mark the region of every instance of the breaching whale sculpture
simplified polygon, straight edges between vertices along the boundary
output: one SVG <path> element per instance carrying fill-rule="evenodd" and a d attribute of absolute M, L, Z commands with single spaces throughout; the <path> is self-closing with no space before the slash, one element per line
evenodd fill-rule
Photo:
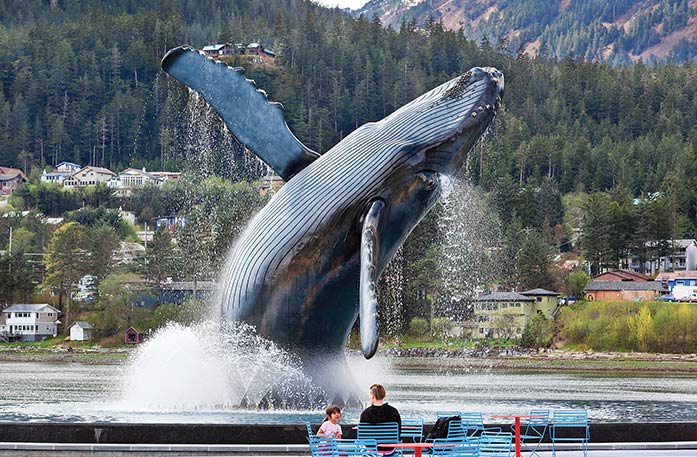
<path fill-rule="evenodd" d="M 365 124 L 321 156 L 299 142 L 286 125 L 280 104 L 267 102 L 266 94 L 245 78 L 242 69 L 229 67 L 192 48 L 180 47 L 169 51 L 162 61 L 163 70 L 198 93 L 217 111 L 237 139 L 275 170 L 287 182 L 251 222 L 231 251 L 221 277 L 221 308 L 225 318 L 250 322 L 259 333 L 301 357 L 305 372 L 338 404 L 356 398 L 355 383 L 346 365 L 344 350 L 350 330 L 359 314 L 361 345 L 365 358 L 373 357 L 378 345 L 376 282 L 378 277 L 408 235 L 439 198 L 440 176 L 456 173 L 499 109 L 504 88 L 503 74 L 494 68 L 474 68 L 422 95 L 379 122 Z"/>

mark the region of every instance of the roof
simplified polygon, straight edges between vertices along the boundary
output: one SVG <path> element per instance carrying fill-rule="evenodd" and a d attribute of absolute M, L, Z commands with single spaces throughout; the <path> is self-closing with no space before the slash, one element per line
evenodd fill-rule
<path fill-rule="evenodd" d="M 668 272 L 662 272 L 657 275 L 655 279 L 657 281 L 669 280 L 678 279 L 697 279 L 697 271 L 687 270 L 686 271 Z"/>
<path fill-rule="evenodd" d="M 85 167 L 72 173 L 71 176 L 74 176 L 79 177 L 78 175 L 83 172 L 88 170 L 92 170 L 96 173 L 105 174 L 113 176 L 117 174 L 108 169 L 101 167 L 91 166 L 87 166 Z"/>
<path fill-rule="evenodd" d="M 202 50 L 205 51 L 217 51 L 225 47 L 225 44 L 212 44 L 214 45 L 210 45 L 204 46 Z"/>
<path fill-rule="evenodd" d="M 665 243 L 669 246 L 674 246 L 675 248 L 679 248 L 686 249 L 691 243 L 695 242 L 695 239 L 677 239 L 673 240 L 660 240 L 661 243 Z M 646 241 L 645 246 L 651 247 L 655 247 L 659 242 L 657 241 Z"/>
<path fill-rule="evenodd" d="M 183 281 L 179 282 L 173 282 L 161 284 L 160 287 L 166 290 L 207 290 L 217 290 L 217 283 L 210 281 L 199 281 L 195 283 L 190 281 Z M 196 286 L 194 288 L 194 283 Z"/>
<path fill-rule="evenodd" d="M 516 292 L 494 292 L 489 294 L 478 296 L 480 297 L 475 298 L 475 301 L 499 301 L 503 302 L 528 301 L 534 301 L 534 299 L 521 294 Z"/>
<path fill-rule="evenodd" d="M 639 281 L 641 282 L 650 280 L 647 276 L 628 270 L 613 270 L 596 275 L 593 279 L 603 276 L 613 276 L 617 278 L 613 281 Z"/>
<path fill-rule="evenodd" d="M 92 329 L 93 327 L 89 322 L 83 321 L 75 321 L 71 327 L 76 326 L 78 326 L 84 329 Z"/>
<path fill-rule="evenodd" d="M 118 176 L 120 177 L 124 175 L 141 175 L 149 178 L 154 181 L 162 181 L 163 178 L 155 176 L 149 172 L 144 169 L 131 168 L 127 168 L 127 169 L 119 173 Z"/>
<path fill-rule="evenodd" d="M 520 293 L 523 295 L 534 295 L 538 296 L 541 295 L 552 296 L 556 296 L 560 295 L 559 293 L 551 291 L 541 288 L 537 288 L 526 291 Z"/>
<path fill-rule="evenodd" d="M 24 179 L 22 173 L 20 172 L 18 173 L 0 173 L 0 181 L 6 181 L 15 179 L 19 177 L 20 178 Z"/>
<path fill-rule="evenodd" d="M 71 176 L 74 172 L 68 171 L 57 171 L 47 172 L 43 171 L 42 176 L 52 176 L 67 177 Z"/>
<path fill-rule="evenodd" d="M 18 173 L 24 176 L 24 174 L 22 170 L 14 168 L 8 167 L 4 167 L 0 166 L 0 174 L 16 174 Z"/>
<path fill-rule="evenodd" d="M 647 290 L 661 292 L 666 292 L 669 290 L 663 287 L 662 283 L 655 281 L 641 281 L 637 282 L 629 281 L 606 281 L 594 280 L 586 285 L 584 291 L 588 292 L 593 291 L 608 291 L 631 290 L 637 291 L 640 290 Z"/>
<path fill-rule="evenodd" d="M 78 168 L 78 169 L 83 167 L 82 166 L 78 164 L 71 162 L 67 161 L 63 161 L 58 164 L 57 164 L 55 168 L 58 168 L 64 165 L 71 167 Z"/>
<path fill-rule="evenodd" d="M 59 310 L 49 305 L 44 303 L 45 304 L 15 304 L 6 308 L 1 312 L 33 312 L 50 311 L 60 313 Z"/>

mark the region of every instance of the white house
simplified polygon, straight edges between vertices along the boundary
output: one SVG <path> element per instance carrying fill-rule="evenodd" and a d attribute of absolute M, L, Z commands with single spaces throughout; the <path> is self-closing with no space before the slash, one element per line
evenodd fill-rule
<path fill-rule="evenodd" d="M 47 172 L 44 170 L 41 176 L 41 181 L 43 182 L 52 183 L 57 185 L 62 186 L 64 180 L 70 177 L 74 172 L 62 171 L 57 171 Z"/>
<path fill-rule="evenodd" d="M 147 186 L 157 186 L 162 184 L 165 180 L 165 178 L 159 177 L 149 172 L 144 168 L 140 169 L 132 168 L 128 168 L 110 179 L 108 186 L 116 190 L 117 194 L 124 196 L 128 196 L 131 189 L 140 188 Z"/>
<path fill-rule="evenodd" d="M 82 188 L 87 186 L 96 185 L 100 183 L 108 184 L 112 178 L 117 174 L 105 168 L 92 166 L 87 166 L 74 173 L 63 181 L 63 186 L 66 188 Z"/>
<path fill-rule="evenodd" d="M 59 310 L 47 304 L 16 304 L 8 307 L 1 311 L 5 320 L 0 320 L 0 332 L 9 337 L 13 337 L 26 341 L 41 341 L 47 338 L 54 337 L 59 333 L 57 328 L 60 321 L 58 320 Z"/>
<path fill-rule="evenodd" d="M 75 321 L 70 328 L 70 341 L 87 341 L 92 339 L 92 332 L 93 326 L 89 323 L 85 321 Z"/>
<path fill-rule="evenodd" d="M 64 161 L 60 163 L 55 167 L 54 171 L 59 172 L 66 172 L 71 173 L 71 174 L 76 172 L 83 168 L 81 165 L 72 162 Z"/>
<path fill-rule="evenodd" d="M 118 250 L 114 252 L 113 257 L 116 260 L 121 264 L 131 264 L 138 258 L 145 254 L 145 247 L 139 243 L 131 242 L 124 242 L 126 241 L 120 243 L 120 246 Z"/>

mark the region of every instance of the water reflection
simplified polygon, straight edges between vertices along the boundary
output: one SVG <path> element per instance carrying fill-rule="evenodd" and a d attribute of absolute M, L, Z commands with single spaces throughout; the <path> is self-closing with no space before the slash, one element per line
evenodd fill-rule
<path fill-rule="evenodd" d="M 690 375 L 661 376 L 643 373 L 579 373 L 472 371 L 450 369 L 446 371 L 392 369 L 388 360 L 367 361 L 351 360 L 356 378 L 365 389 L 373 382 L 383 382 L 388 388 L 388 400 L 406 417 L 424 417 L 428 423 L 434 420 L 436 411 L 445 410 L 481 411 L 486 415 L 525 413 L 532 407 L 559 408 L 586 408 L 592 421 L 614 422 L 661 421 L 697 421 L 697 379 Z M 190 406 L 177 410 L 160 411 L 118 401 L 124 393 L 122 367 L 117 365 L 90 365 L 71 363 L 0 362 L 0 421 L 98 421 L 154 423 L 301 423 L 306 420 L 319 421 L 323 415 L 318 411 L 260 411 Z M 343 422 L 356 422 L 359 413 L 358 409 L 345 411 Z"/>

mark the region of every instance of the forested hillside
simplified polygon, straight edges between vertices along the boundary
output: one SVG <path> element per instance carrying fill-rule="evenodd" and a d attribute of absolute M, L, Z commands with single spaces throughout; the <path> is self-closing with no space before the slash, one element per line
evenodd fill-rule
<path fill-rule="evenodd" d="M 48 165 L 67 160 L 119 170 L 129 166 L 196 172 L 197 176 L 216 175 L 236 180 L 260 177 L 261 168 L 241 165 L 250 158 L 227 140 L 219 122 L 198 130 L 192 111 L 196 101 L 186 89 L 159 71 L 159 60 L 169 48 L 186 43 L 199 48 L 214 42 L 261 42 L 279 55 L 271 65 L 247 65 L 247 75 L 274 100 L 283 102 L 290 127 L 303 142 L 323 153 L 362 123 L 378 120 L 423 92 L 476 65 L 495 65 L 507 75 L 504 108 L 486 142 L 476 148 L 466 174 L 488 194 L 507 230 L 509 252 L 515 255 L 526 242 L 532 252 L 543 243 L 552 254 L 568 244 L 580 222 L 571 222 L 561 200 L 574 192 L 585 209 L 586 221 L 595 221 L 580 241 L 583 254 L 598 266 L 611 266 L 647 240 L 694 237 L 697 220 L 697 102 L 697 69 L 691 64 L 648 67 L 640 64 L 617 68 L 572 58 L 531 57 L 468 40 L 462 31 L 448 31 L 438 21 L 421 30 L 408 22 L 398 30 L 383 27 L 378 19 L 356 18 L 300 0 L 235 1 L 121 0 L 81 2 L 3 0 L 0 5 L 0 165 L 20 167 L 35 176 Z M 518 286 L 556 287 L 547 274 L 522 280 L 518 268 Z M 414 236 L 430 238 L 434 227 L 427 221 Z M 420 246 L 409 254 L 422 262 L 425 245 Z"/>
<path fill-rule="evenodd" d="M 478 41 L 487 40 L 496 45 L 501 45 L 512 52 L 523 51 L 534 57 L 538 55 L 561 58 L 570 57 L 607 62 L 613 65 L 622 65 L 640 61 L 651 64 L 669 61 L 680 62 L 697 57 L 697 0 L 537 0 L 424 0 L 414 1 L 372 0 L 355 13 L 371 18 L 376 15 L 386 24 L 398 28 L 402 22 L 412 22 L 422 27 L 433 21 L 439 21 L 450 30 L 462 30 L 467 37 Z"/>

